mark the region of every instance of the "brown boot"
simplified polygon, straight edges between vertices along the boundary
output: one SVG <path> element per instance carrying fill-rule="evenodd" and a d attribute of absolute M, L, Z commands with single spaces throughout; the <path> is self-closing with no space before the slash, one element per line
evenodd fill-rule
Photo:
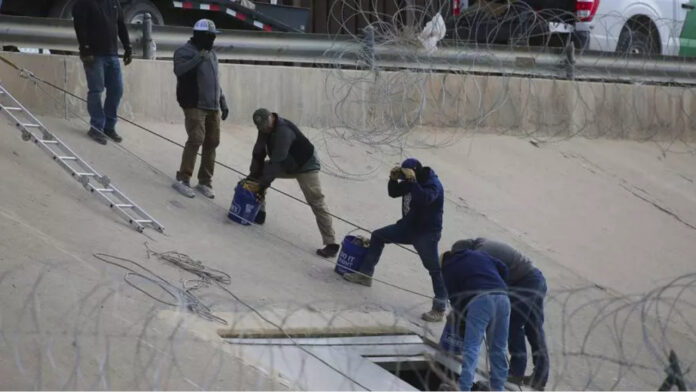
<path fill-rule="evenodd" d="M 445 311 L 443 310 L 439 310 L 431 309 L 430 311 L 422 314 L 421 317 L 424 321 L 429 322 L 439 322 L 444 320 L 445 318 Z"/>

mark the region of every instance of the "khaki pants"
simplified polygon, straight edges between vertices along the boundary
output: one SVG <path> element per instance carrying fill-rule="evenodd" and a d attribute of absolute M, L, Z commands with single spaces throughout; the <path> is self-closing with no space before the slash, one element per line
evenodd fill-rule
<path fill-rule="evenodd" d="M 199 148 L 202 146 L 202 158 L 198 173 L 198 182 L 203 185 L 211 186 L 212 178 L 214 171 L 216 152 L 216 148 L 219 144 L 220 138 L 220 111 L 214 111 L 195 109 L 184 109 L 185 119 L 185 126 L 188 136 L 183 152 L 181 165 L 176 177 L 178 181 L 189 181 L 192 176 Z"/>
<path fill-rule="evenodd" d="M 322 192 L 319 177 L 319 171 L 311 171 L 311 172 L 292 174 L 283 173 L 277 178 L 292 179 L 296 179 L 304 195 L 305 199 L 310 206 L 314 214 L 324 245 L 332 244 L 336 244 L 335 233 L 332 224 L 332 218 L 325 202 L 325 198 Z M 265 211 L 265 200 L 261 209 Z"/>

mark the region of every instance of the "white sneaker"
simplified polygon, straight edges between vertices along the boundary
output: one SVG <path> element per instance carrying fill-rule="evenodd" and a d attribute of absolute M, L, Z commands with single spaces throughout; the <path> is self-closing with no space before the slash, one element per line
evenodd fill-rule
<path fill-rule="evenodd" d="M 195 197 L 195 193 L 188 183 L 187 183 L 183 181 L 178 181 L 174 183 L 173 182 L 172 187 L 180 193 L 185 196 L 191 198 Z"/>
<path fill-rule="evenodd" d="M 211 199 L 215 198 L 215 194 L 213 189 L 209 186 L 201 184 L 196 185 L 196 190 L 197 190 L 206 197 Z"/>

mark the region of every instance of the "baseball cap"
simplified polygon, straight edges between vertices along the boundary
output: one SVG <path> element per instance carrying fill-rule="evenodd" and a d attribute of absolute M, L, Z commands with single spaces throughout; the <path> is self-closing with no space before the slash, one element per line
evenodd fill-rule
<path fill-rule="evenodd" d="M 220 31 L 216 29 L 216 25 L 215 24 L 212 20 L 206 19 L 199 19 L 195 24 L 193 28 L 193 31 L 200 31 L 207 32 L 215 34 L 219 34 L 221 32 Z"/>
<path fill-rule="evenodd" d="M 413 158 L 409 158 L 405 160 L 404 160 L 402 164 L 401 165 L 402 168 L 407 168 L 417 170 L 415 169 L 420 169 L 422 166 L 420 162 L 417 159 Z"/>

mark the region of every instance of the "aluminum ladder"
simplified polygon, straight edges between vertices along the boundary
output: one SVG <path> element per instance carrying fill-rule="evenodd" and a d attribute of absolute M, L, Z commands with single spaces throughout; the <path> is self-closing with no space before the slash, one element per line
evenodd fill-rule
<path fill-rule="evenodd" d="M 142 232 L 147 226 L 160 232 L 164 232 L 164 227 L 146 212 L 115 187 L 107 176 L 101 175 L 76 154 L 63 142 L 54 135 L 29 111 L 8 92 L 2 84 L 0 84 L 0 111 L 5 113 L 14 123 L 21 132 L 21 136 L 24 141 L 33 141 L 41 150 L 45 152 L 62 168 L 100 200 L 104 202 L 116 213 L 124 219 L 138 232 Z"/>

